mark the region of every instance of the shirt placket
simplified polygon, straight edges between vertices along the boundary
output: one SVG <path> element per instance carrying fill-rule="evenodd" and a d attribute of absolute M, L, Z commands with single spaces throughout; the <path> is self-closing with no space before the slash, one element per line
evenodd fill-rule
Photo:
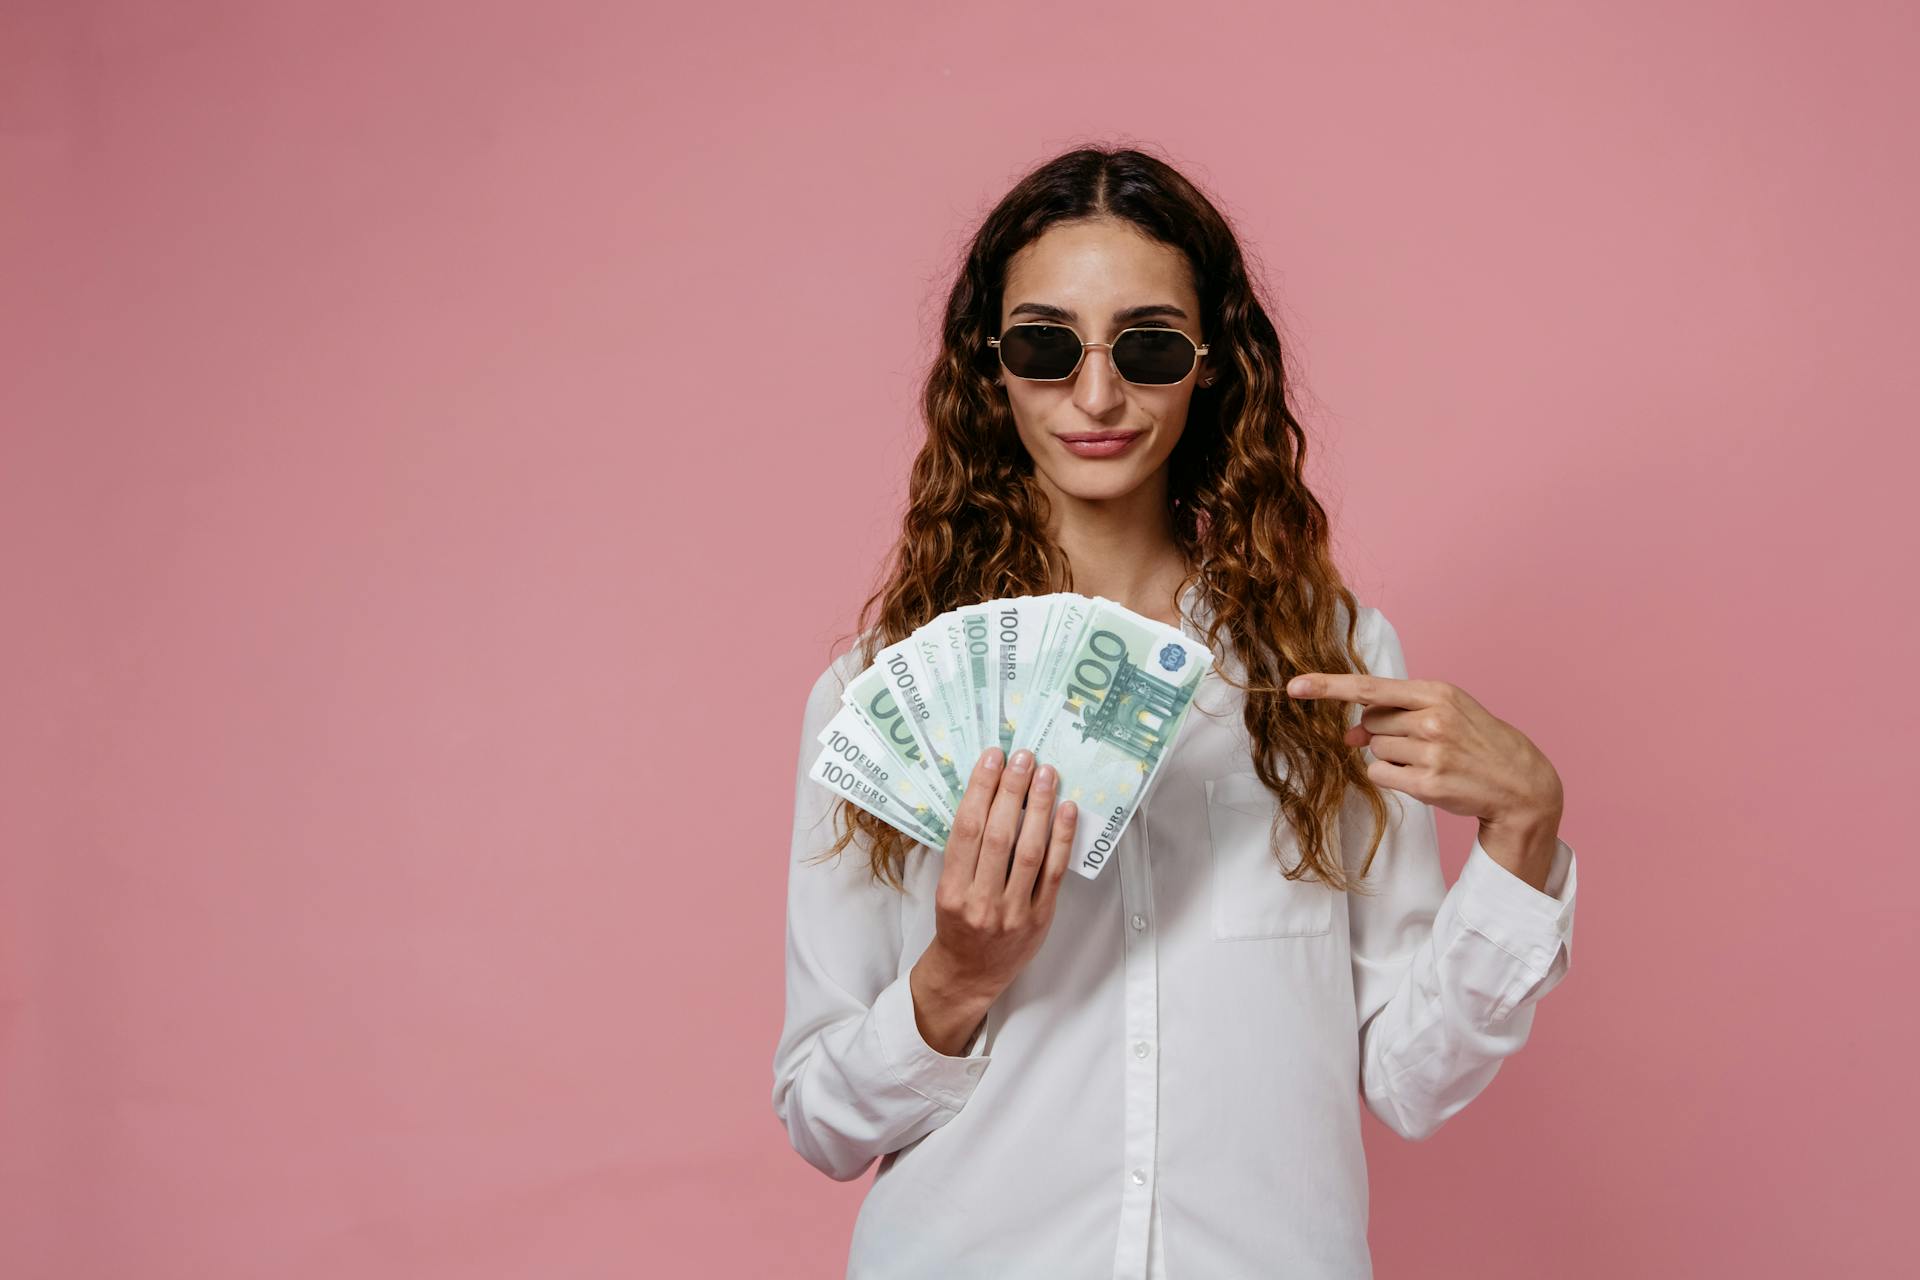
<path fill-rule="evenodd" d="M 1156 938 L 1158 927 L 1151 896 L 1150 847 L 1144 803 L 1130 827 L 1137 840 L 1122 840 L 1118 862 L 1123 915 L 1124 1011 L 1124 1158 L 1121 1168 L 1121 1208 L 1113 1274 L 1116 1280 L 1143 1280 L 1147 1274 L 1149 1233 L 1156 1178 L 1158 1075 L 1157 956 Z"/>

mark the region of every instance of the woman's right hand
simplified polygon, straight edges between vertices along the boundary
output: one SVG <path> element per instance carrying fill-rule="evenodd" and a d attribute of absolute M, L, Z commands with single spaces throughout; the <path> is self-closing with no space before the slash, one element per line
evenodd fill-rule
<path fill-rule="evenodd" d="M 937 924 L 927 959 L 936 963 L 947 985 L 992 999 L 1006 988 L 1039 948 L 1051 924 L 1060 883 L 1067 869 L 1078 808 L 1071 800 L 1055 805 L 1059 781 L 1053 765 L 1036 768 L 1032 753 L 1023 748 L 1002 766 L 999 748 L 991 748 L 978 759 L 952 823 L 935 898 Z"/>

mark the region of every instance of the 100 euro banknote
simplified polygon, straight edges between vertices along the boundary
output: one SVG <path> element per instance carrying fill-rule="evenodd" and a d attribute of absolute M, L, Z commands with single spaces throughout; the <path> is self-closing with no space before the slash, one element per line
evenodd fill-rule
<path fill-rule="evenodd" d="M 1037 761 L 1053 763 L 1062 780 L 1061 798 L 1074 800 L 1079 811 L 1068 867 L 1090 879 L 1105 866 L 1174 743 L 1190 709 L 1198 685 L 1211 666 L 1211 652 L 1194 639 L 1098 597 L 1083 622 L 1063 640 L 1064 664 L 1048 685 L 1050 701 L 1029 744 Z"/>
<path fill-rule="evenodd" d="M 843 690 L 843 705 L 818 737 L 823 747 L 809 776 L 923 844 L 943 849 L 972 768 L 983 751 L 995 746 L 1008 754 L 1025 746 L 1060 773 L 1059 800 L 1073 800 L 1079 809 L 1070 867 L 1090 879 L 1105 865 L 1174 742 L 1213 655 L 1185 634 L 1101 597 L 1061 593 L 999 599 L 948 611 L 887 648 Z"/>

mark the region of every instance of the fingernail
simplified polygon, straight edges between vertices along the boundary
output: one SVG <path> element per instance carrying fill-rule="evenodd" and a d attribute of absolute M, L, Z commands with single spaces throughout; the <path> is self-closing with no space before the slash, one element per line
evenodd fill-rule
<path fill-rule="evenodd" d="M 1054 765 L 1048 764 L 1041 767 L 1036 774 L 1036 781 L 1042 784 L 1052 784 L 1056 773 Z"/>
<path fill-rule="evenodd" d="M 1024 770 L 1032 763 L 1032 754 L 1028 749 L 1022 748 L 1014 753 L 1012 760 L 1012 767 L 1016 770 Z"/>
<path fill-rule="evenodd" d="M 1002 751 L 996 747 L 988 750 L 986 758 L 986 764 L 989 769 L 998 769 L 1002 762 Z"/>

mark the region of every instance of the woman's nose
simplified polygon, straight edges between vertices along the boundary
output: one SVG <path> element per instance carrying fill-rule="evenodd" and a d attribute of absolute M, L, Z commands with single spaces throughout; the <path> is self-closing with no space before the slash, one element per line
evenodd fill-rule
<path fill-rule="evenodd" d="M 1076 396 L 1085 411 L 1095 414 L 1124 398 L 1123 382 L 1112 360 L 1109 348 L 1103 344 L 1089 344 L 1084 352 L 1080 366 L 1076 373 Z"/>

